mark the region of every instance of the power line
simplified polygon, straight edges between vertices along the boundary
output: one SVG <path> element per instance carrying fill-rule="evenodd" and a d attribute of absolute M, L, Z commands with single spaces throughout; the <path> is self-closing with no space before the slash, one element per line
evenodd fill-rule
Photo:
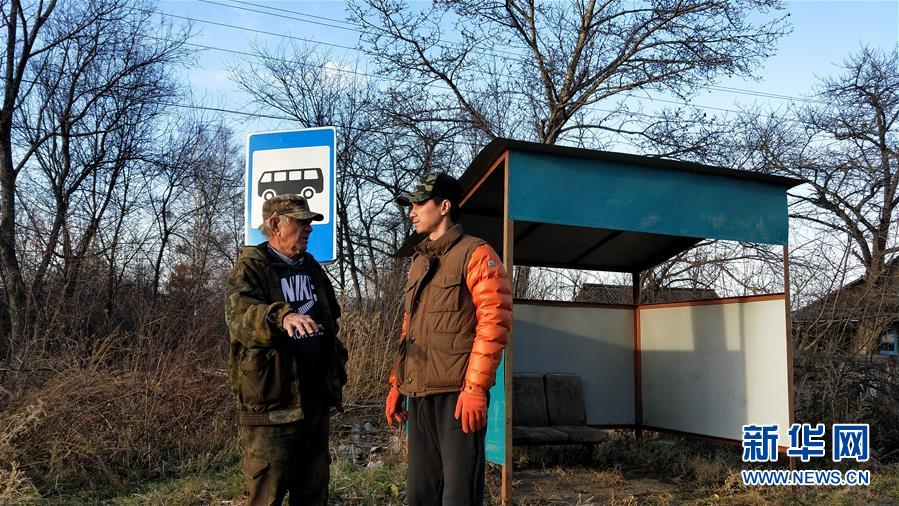
<path fill-rule="evenodd" d="M 254 113 L 221 107 L 216 107 L 192 104 L 187 104 L 176 102 L 148 100 L 144 103 L 149 104 L 172 107 L 195 110 L 224 113 L 248 117 L 264 119 L 270 119 L 283 121 L 298 122 L 299 120 L 294 117 L 260 113 Z M 411 134 L 381 130 L 374 128 L 363 128 L 347 125 L 335 124 L 331 125 L 345 129 L 359 131 L 402 136 L 406 137 L 419 138 L 417 135 Z M 34 81 L 26 79 L 22 79 L 22 81 L 30 84 L 45 84 L 38 81 Z M 463 142 L 458 143 L 478 148 L 484 146 Z"/>
<path fill-rule="evenodd" d="M 347 73 L 363 77 L 367 77 L 379 80 L 387 80 L 402 83 L 410 83 L 403 80 L 386 76 L 381 76 L 353 70 L 345 69 L 338 67 L 327 67 L 323 65 L 318 65 L 266 55 L 231 49 L 190 42 L 184 42 L 183 44 L 207 50 L 223 52 L 242 56 L 266 59 L 311 68 L 325 69 L 341 73 Z M 148 37 L 157 40 L 171 42 L 177 42 L 170 39 L 159 37 Z"/>
<path fill-rule="evenodd" d="M 357 33 L 364 33 L 358 29 L 331 24 L 319 21 L 310 20 L 297 17 L 283 15 L 256 9 L 227 4 L 210 0 L 197 0 L 200 2 L 235 9 L 239 9 L 245 11 L 259 13 L 272 16 L 276 16 L 280 18 L 294 20 L 332 28 L 340 29 Z M 278 8 L 271 8 L 280 11 L 289 12 L 305 16 L 305 14 Z M 330 21 L 338 21 L 319 16 L 315 16 L 316 18 L 323 19 Z M 259 6 L 257 7 L 269 8 L 265 6 Z"/>
<path fill-rule="evenodd" d="M 284 34 L 223 23 L 197 18 L 192 18 L 166 13 L 156 11 L 155 13 L 161 15 L 190 21 L 194 21 L 245 31 L 278 37 L 293 40 L 297 40 L 314 44 L 320 44 L 364 53 L 363 49 L 331 43 Z M 631 93 L 621 92 L 622 96 L 639 100 L 648 100 L 652 102 L 668 103 L 681 106 L 693 107 L 737 114 L 741 114 L 741 111 L 720 107 L 689 103 L 676 101 L 668 99 L 638 96 Z M 408 81 L 400 80 L 386 76 L 380 76 L 380 78 L 387 79 L 393 79 L 399 82 L 403 82 L 408 83 Z M 785 121 L 789 121 L 804 124 L 796 120 L 785 119 Z M 502 77 L 511 78 L 511 76 L 504 74 L 498 74 Z"/>
<path fill-rule="evenodd" d="M 157 101 L 146 101 L 147 104 L 152 104 L 194 110 L 198 110 L 222 113 L 262 119 L 271 119 L 283 121 L 295 122 L 300 121 L 294 117 L 259 113 L 253 113 L 221 107 L 204 106 L 193 104 L 185 104 L 177 102 Z M 376 128 L 363 128 L 335 123 L 331 125 L 348 130 L 374 133 L 420 139 L 422 137 L 409 133 L 380 130 Z M 612 131 L 618 138 L 610 143 L 629 146 L 638 149 L 642 149 L 645 147 L 628 140 L 625 136 L 626 132 L 616 132 Z M 455 144 L 465 145 L 477 149 L 483 148 L 483 145 L 462 141 L 455 141 Z M 22 81 L 32 84 L 42 84 L 39 82 L 26 79 Z"/>
<path fill-rule="evenodd" d="M 309 68 L 321 69 L 341 73 L 347 73 L 362 77 L 366 77 L 380 81 L 388 81 L 405 84 L 416 84 L 409 81 L 382 75 L 371 74 L 363 72 L 337 67 L 327 67 L 323 65 L 318 65 L 281 58 L 214 46 L 207 45 L 189 42 L 184 42 L 185 45 L 196 47 L 207 50 L 212 50 L 250 57 L 261 57 L 267 59 L 301 66 Z M 613 111 L 596 107 L 591 107 L 591 110 L 598 112 L 611 113 L 621 113 L 633 117 L 641 117 L 655 119 L 664 119 L 663 117 L 630 111 Z M 520 104 L 531 105 L 525 101 L 529 96 L 523 92 L 510 91 L 511 94 L 523 96 L 515 100 Z M 451 92 L 450 86 L 434 84 L 433 87 Z M 175 43 L 178 42 L 170 39 L 159 37 L 149 37 L 156 40 Z M 472 92 L 475 90 L 463 90 L 464 91 Z"/>
<path fill-rule="evenodd" d="M 196 18 L 189 17 L 158 11 L 146 11 L 146 12 L 168 17 L 189 21 L 194 21 L 228 28 L 238 30 L 273 36 L 287 39 L 340 48 L 355 51 L 360 51 L 360 49 L 349 46 L 310 39 L 284 34 L 255 29 L 231 24 Z"/>
<path fill-rule="evenodd" d="M 174 102 L 154 102 L 155 104 L 188 109 L 223 113 L 257 118 L 296 122 L 297 118 L 258 113 L 252 113 L 219 107 L 204 106 Z M 420 137 L 413 134 L 381 130 L 373 128 L 363 128 L 346 125 L 336 124 L 335 122 L 332 126 L 355 131 L 376 133 L 390 135 L 396 135 L 419 139 Z M 625 139 L 622 139 L 614 142 L 637 148 L 643 147 Z M 463 141 L 458 141 L 455 143 L 477 148 L 482 148 L 482 145 Z"/>
<path fill-rule="evenodd" d="M 380 81 L 387 81 L 404 84 L 417 84 L 410 81 L 378 74 L 374 74 L 336 67 L 328 67 L 271 56 L 262 55 L 231 49 L 189 42 L 185 42 L 184 44 L 207 50 L 219 51 L 249 57 L 260 57 L 272 60 L 311 68 L 324 69 L 335 72 L 351 74 L 356 76 L 365 77 Z M 741 115 L 741 111 L 713 106 L 694 104 L 659 98 L 649 97 L 642 97 L 631 93 L 621 92 L 620 96 L 642 100 L 665 103 L 682 106 L 693 107 Z M 614 111 L 591 106 L 589 110 L 604 113 L 616 113 L 631 117 L 640 117 L 659 120 L 665 119 L 665 117 L 632 111 Z M 531 105 L 526 100 L 530 96 L 523 92 L 515 91 L 509 93 L 522 97 L 515 99 L 519 104 Z M 778 118 L 784 121 L 800 124 L 808 124 L 799 120 L 788 118 Z M 433 84 L 434 88 L 451 91 L 450 86 Z M 175 42 L 170 39 L 151 37 L 155 39 L 171 42 Z M 281 34 L 272 34 L 287 37 L 291 37 Z M 475 90 L 466 90 L 462 90 L 472 92 Z M 770 117 L 774 117 L 773 112 Z"/>
<path fill-rule="evenodd" d="M 260 113 L 254 113 L 221 107 L 216 107 L 165 101 L 147 101 L 146 103 L 150 104 L 195 110 L 223 113 L 255 118 L 295 122 L 299 121 L 296 117 L 284 116 Z M 335 123 L 332 125 L 342 129 L 383 134 L 388 135 L 395 135 L 412 138 L 419 139 L 420 137 L 410 133 L 380 130 L 375 128 L 363 128 Z M 643 147 L 631 142 L 623 139 L 615 142 L 637 148 Z M 482 145 L 461 141 L 455 143 L 477 148 L 482 148 Z M 24 79 L 21 81 L 33 84 L 43 84 L 37 81 Z"/>
<path fill-rule="evenodd" d="M 771 98 L 786 101 L 793 101 L 810 103 L 827 104 L 827 102 L 805 97 L 797 97 L 789 95 L 766 92 L 723 86 L 711 86 L 708 88 L 731 93 L 752 96 L 758 96 L 766 98 Z"/>
<path fill-rule="evenodd" d="M 353 24 L 327 17 L 305 13 L 302 13 L 298 11 L 282 8 L 269 6 L 260 6 L 258 6 L 271 10 L 294 14 L 301 16 L 328 21 L 337 22 L 354 26 L 358 26 Z M 238 0 L 229 0 L 233 3 L 256 6 L 255 3 Z"/>
<path fill-rule="evenodd" d="M 261 6 L 239 0 L 229 0 L 233 3 L 248 5 L 255 7 L 293 14 L 301 16 L 306 16 L 331 22 L 345 24 L 355 28 L 333 25 L 269 12 L 217 2 L 210 0 L 198 0 L 202 2 L 218 5 L 225 7 L 259 13 L 277 17 L 290 19 L 325 26 L 337 28 L 358 33 L 362 35 L 370 35 L 363 27 L 357 24 L 347 23 L 341 20 L 322 16 L 312 15 L 293 10 L 266 6 Z M 483 50 L 472 51 L 472 53 L 495 57 L 500 57 L 495 53 Z M 447 41 L 440 39 L 436 39 L 438 44 L 461 46 L 460 43 Z M 507 51 L 500 50 L 499 52 L 511 56 L 521 56 L 521 54 Z M 506 46 L 514 49 L 525 50 L 528 48 L 521 46 Z"/>
<path fill-rule="evenodd" d="M 266 6 L 257 6 L 265 9 L 319 19 L 331 22 L 347 24 L 358 28 L 353 28 L 338 26 L 281 15 L 275 13 L 226 4 L 210 0 L 200 0 L 198 1 L 235 9 L 239 9 L 278 17 L 282 17 L 346 30 L 365 35 L 369 33 L 360 26 L 332 18 L 304 13 L 295 10 Z M 730 93 L 751 96 L 755 96 L 780 100 L 813 103 L 824 103 L 813 99 L 782 94 L 778 94 L 727 86 L 709 85 L 708 89 Z M 252 3 L 240 0 L 228 0 L 233 3 L 256 6 Z M 498 54 L 487 51 L 475 53 L 499 58 Z M 513 56 L 522 56 L 521 54 L 502 51 L 502 53 Z M 525 46 L 508 46 L 515 49 L 526 50 Z M 438 42 L 446 44 L 457 44 L 448 42 L 438 39 Z"/>
<path fill-rule="evenodd" d="M 155 11 L 148 12 L 183 20 L 201 22 L 239 30 L 261 33 L 278 37 L 303 41 L 315 44 L 320 44 L 358 51 L 356 48 L 277 33 L 260 30 L 207 20 L 187 17 Z M 271 119 L 290 121 L 295 121 L 295 118 L 256 114 L 221 108 L 215 108 L 203 106 L 190 106 L 185 104 L 169 103 L 158 103 L 162 105 L 167 105 L 235 114 Z M 685 106 L 691 106 L 738 114 L 741 112 L 728 109 L 709 106 L 696 105 L 663 99 L 646 98 L 627 93 L 622 93 L 623 96 L 644 100 L 649 100 Z M 211 50 L 215 50 L 248 56 L 257 56 L 250 53 L 188 42 L 183 42 L 186 44 Z M 335 68 L 330 70 L 352 73 L 358 75 L 362 75 L 376 79 L 388 79 L 409 84 L 411 82 L 384 76 L 380 76 L 342 69 Z M 649 115 L 630 111 L 623 111 L 622 113 L 629 116 L 637 116 L 655 119 L 665 119 L 658 116 Z M 591 107 L 595 111 L 609 113 L 618 112 Z M 171 42 L 179 42 L 164 38 L 154 37 L 156 39 Z M 526 97 L 528 96 L 522 92 L 512 92 Z M 297 62 L 291 63 L 310 66 L 309 64 Z M 382 133 L 395 133 L 373 130 L 367 130 Z M 784 120 L 802 123 L 794 120 L 780 118 Z M 318 68 L 326 68 L 321 66 L 310 65 Z M 350 129 L 355 127 L 341 126 Z M 639 147 L 632 143 L 628 143 L 633 146 Z M 448 86 L 443 88 L 449 90 Z M 411 134 L 405 134 L 413 137 Z M 278 59 L 284 61 L 289 60 Z"/>
<path fill-rule="evenodd" d="M 328 67 L 270 56 L 262 56 L 263 58 L 306 67 L 328 70 L 334 72 L 351 74 L 357 76 L 370 78 L 379 81 L 389 81 L 404 84 L 416 84 L 405 80 L 387 76 L 370 74 L 363 72 L 335 67 Z M 648 100 L 652 102 L 660 102 L 683 106 L 692 107 L 736 114 L 741 114 L 741 111 L 719 107 L 693 104 L 659 98 L 643 97 L 629 93 L 621 93 L 622 96 L 641 100 Z M 663 120 L 665 117 L 633 111 L 613 111 L 593 106 L 589 106 L 591 111 L 612 114 L 621 114 L 632 118 L 636 117 L 647 118 L 654 120 Z M 209 50 L 222 52 L 251 57 L 261 57 L 258 54 L 191 42 L 185 42 L 183 44 Z M 512 99 L 520 104 L 530 105 L 527 99 L 531 97 L 522 91 L 512 91 L 508 92 L 521 98 Z M 789 118 L 780 118 L 781 120 L 802 125 L 809 124 L 800 120 Z M 433 84 L 435 88 L 451 92 L 450 86 Z M 161 37 L 149 37 L 158 40 L 172 42 L 177 42 Z M 476 90 L 466 90 L 462 90 L 472 92 Z"/>
<path fill-rule="evenodd" d="M 366 77 L 380 81 L 388 81 L 405 84 L 416 84 L 409 81 L 382 75 L 376 75 L 358 71 L 336 67 L 327 67 L 323 65 L 318 65 L 270 56 L 263 56 L 263 58 L 310 68 L 320 69 L 342 73 L 346 73 L 362 77 Z M 259 54 L 224 48 L 188 42 L 183 44 L 207 50 L 212 50 L 250 57 L 260 57 Z M 593 106 L 589 109 L 595 112 L 623 114 L 630 117 L 640 117 L 660 120 L 665 118 L 653 115 L 632 111 L 614 111 Z M 527 101 L 528 95 L 523 92 L 512 91 L 508 93 L 521 96 L 513 99 L 520 104 L 530 105 Z M 447 91 L 451 91 L 450 86 L 433 84 L 435 88 Z M 169 39 L 155 37 L 150 38 L 163 41 L 176 42 Z M 463 90 L 471 92 L 475 90 Z"/>
<path fill-rule="evenodd" d="M 294 122 L 299 121 L 295 117 L 258 113 L 253 113 L 220 107 L 205 106 L 192 104 L 184 104 L 176 102 L 146 101 L 151 104 L 189 109 L 223 113 L 263 119 L 270 119 Z M 420 138 L 416 135 L 397 132 L 380 130 L 372 128 L 360 128 L 347 125 L 333 124 L 337 127 L 364 132 L 371 132 L 390 135 L 396 135 L 413 138 Z M 627 139 L 624 132 L 616 132 L 609 129 L 611 133 L 617 135 L 618 139 L 612 142 L 638 148 L 644 147 Z M 654 119 L 662 119 L 664 118 L 629 111 L 625 111 L 628 115 L 648 117 Z M 190 43 L 184 44 L 231 52 L 232 50 L 210 46 L 206 46 Z M 43 84 L 38 81 L 23 79 L 23 82 L 34 84 Z M 464 142 L 458 143 L 478 148 L 483 146 Z M 170 39 L 155 37 L 150 38 L 163 41 L 174 42 Z M 317 68 L 323 69 L 326 67 L 307 64 L 303 64 Z M 615 113 L 611 111 L 593 108 L 600 112 Z"/>

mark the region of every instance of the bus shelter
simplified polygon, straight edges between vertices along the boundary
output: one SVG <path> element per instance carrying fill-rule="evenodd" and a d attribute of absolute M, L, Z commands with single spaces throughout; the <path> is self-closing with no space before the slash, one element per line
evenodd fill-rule
<path fill-rule="evenodd" d="M 512 334 L 491 393 L 487 440 L 487 460 L 502 466 L 504 504 L 510 502 L 512 490 L 512 373 L 567 373 L 581 376 L 587 426 L 673 432 L 740 444 L 743 424 L 780 424 L 778 445 L 782 452 L 788 445 L 787 430 L 793 419 L 792 361 L 790 337 L 789 291 L 755 296 L 664 304 L 640 304 L 640 274 L 707 238 L 783 245 L 784 287 L 789 287 L 787 190 L 801 182 L 783 177 L 619 153 L 496 139 L 480 152 L 463 175 L 462 223 L 466 232 L 487 240 L 501 255 L 510 274 L 513 266 L 536 266 L 632 273 L 633 297 L 631 305 L 514 300 Z"/>

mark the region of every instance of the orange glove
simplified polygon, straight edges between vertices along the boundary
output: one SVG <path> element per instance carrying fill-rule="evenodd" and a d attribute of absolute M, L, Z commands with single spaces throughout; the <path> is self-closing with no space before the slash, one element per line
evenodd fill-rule
<path fill-rule="evenodd" d="M 460 393 L 455 410 L 455 419 L 459 420 L 461 418 L 463 432 L 468 433 L 476 432 L 485 428 L 487 423 L 487 398 L 486 393 L 482 387 L 469 385 L 472 388 L 467 388 Z"/>
<path fill-rule="evenodd" d="M 396 386 L 392 386 L 387 396 L 385 409 L 387 422 L 390 427 L 394 427 L 394 423 L 400 425 L 406 422 L 407 416 L 405 408 L 405 398 Z"/>

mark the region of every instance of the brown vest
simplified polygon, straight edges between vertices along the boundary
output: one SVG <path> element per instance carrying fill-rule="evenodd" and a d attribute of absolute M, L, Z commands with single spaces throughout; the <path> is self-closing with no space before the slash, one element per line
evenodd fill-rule
<path fill-rule="evenodd" d="M 473 251 L 485 242 L 480 239 L 463 234 L 461 225 L 456 225 L 435 241 L 425 240 L 416 248 L 405 288 L 404 310 L 408 317 L 406 337 L 402 343 L 396 370 L 401 392 L 406 395 L 417 396 L 461 390 L 477 326 L 476 311 L 466 281 L 467 268 Z"/>

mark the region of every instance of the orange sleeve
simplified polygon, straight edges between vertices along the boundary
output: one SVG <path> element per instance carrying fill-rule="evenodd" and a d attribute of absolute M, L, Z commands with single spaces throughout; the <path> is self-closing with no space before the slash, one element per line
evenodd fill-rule
<path fill-rule="evenodd" d="M 501 359 L 503 350 L 508 342 L 512 320 L 512 302 L 511 287 L 508 275 L 496 252 L 489 245 L 485 244 L 475 248 L 467 269 L 466 280 L 476 311 L 477 324 L 468 367 L 465 376 L 466 390 L 471 385 L 479 386 L 488 390 L 495 383 L 495 373 Z"/>
<path fill-rule="evenodd" d="M 395 387 L 399 387 L 399 383 L 396 376 L 396 360 L 395 360 L 390 372 L 389 379 L 389 384 Z M 402 320 L 401 331 L 399 339 L 401 343 L 405 337 L 407 330 L 407 325 L 408 315 L 404 312 Z"/>

